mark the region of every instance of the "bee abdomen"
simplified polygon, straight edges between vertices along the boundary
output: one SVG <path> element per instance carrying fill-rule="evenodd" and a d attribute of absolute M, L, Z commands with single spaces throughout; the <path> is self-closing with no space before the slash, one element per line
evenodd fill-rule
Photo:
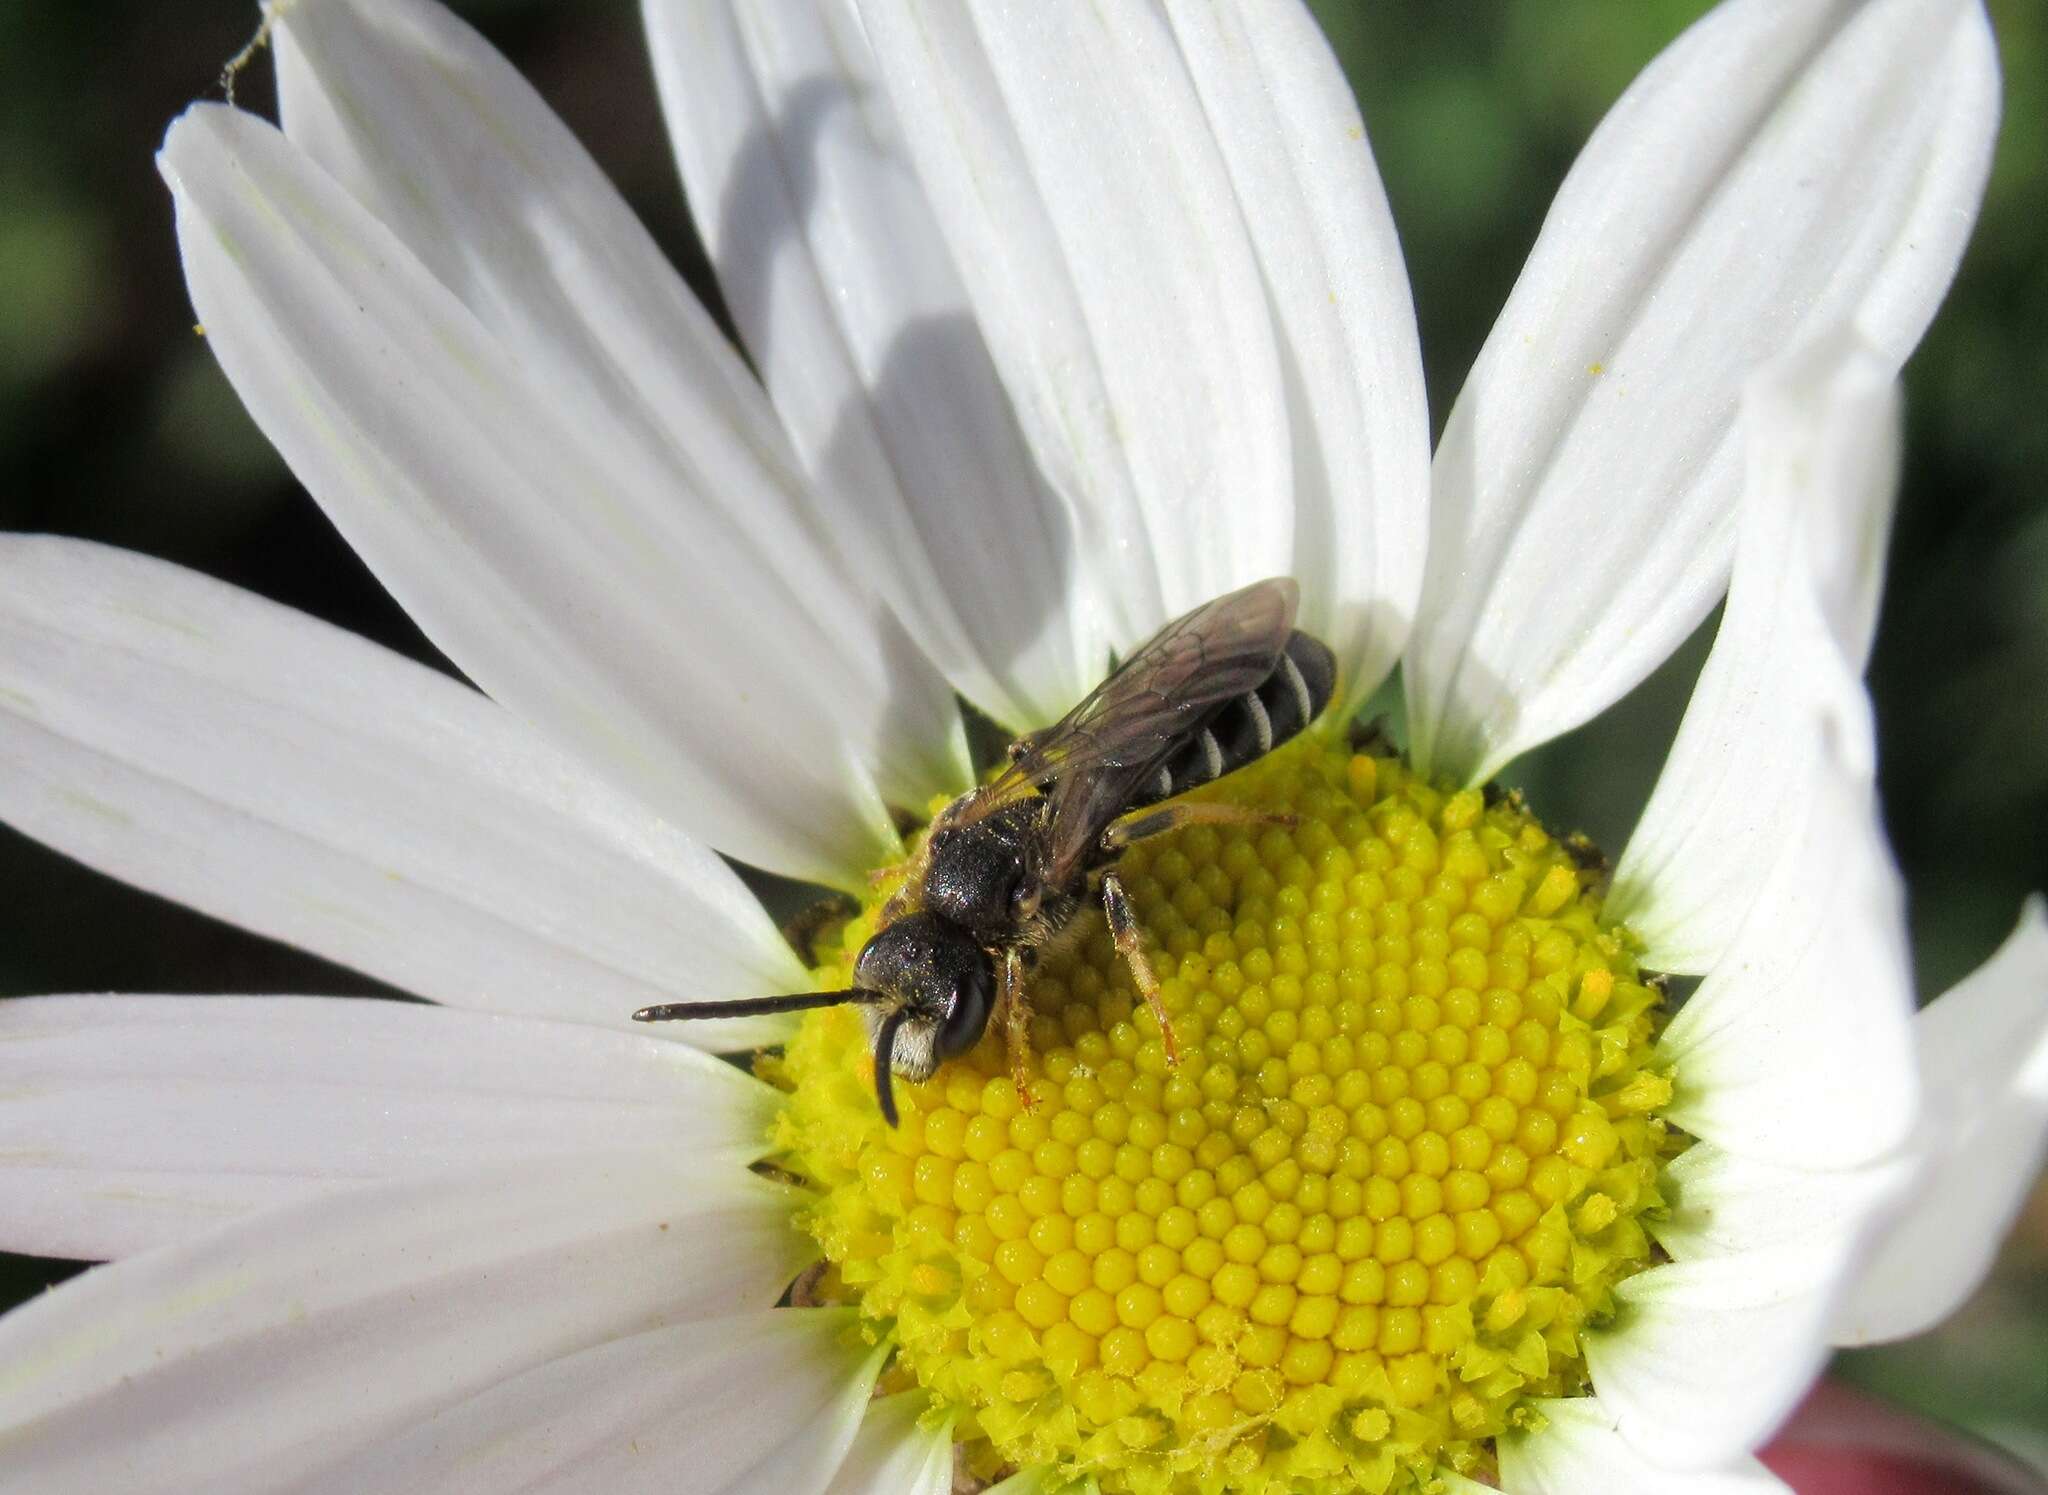
<path fill-rule="evenodd" d="M 1322 712 L 1334 690 L 1336 667 L 1332 650 L 1312 636 L 1297 630 L 1291 632 L 1273 671 L 1260 686 L 1224 704 L 1167 762 L 1134 808 L 1183 793 L 1249 764 L 1299 733 Z"/>

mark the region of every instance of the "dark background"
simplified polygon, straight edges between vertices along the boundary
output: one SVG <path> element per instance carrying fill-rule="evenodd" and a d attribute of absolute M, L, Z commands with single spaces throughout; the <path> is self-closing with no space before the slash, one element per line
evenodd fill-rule
<path fill-rule="evenodd" d="M 0 525 L 89 536 L 170 558 L 337 621 L 421 659 L 435 654 L 332 531 L 249 421 L 194 330 L 152 155 L 167 123 L 250 37 L 255 7 L 240 0 L 165 4 L 0 0 Z M 2006 72 L 2005 123 L 1984 215 L 1949 303 L 1908 370 L 1908 450 L 1884 615 L 1873 662 L 1887 823 L 1908 882 L 1923 996 L 1932 996 L 1984 958 L 2010 927 L 2025 892 L 2048 885 L 2048 533 L 2048 263 L 2048 11 L 2035 0 L 1991 0 Z M 1691 0 L 1329 0 L 1317 6 L 1359 92 L 1414 277 L 1434 414 L 1439 424 L 1579 144 L 1644 62 L 1706 6 Z M 0 995 L 77 990 L 367 992 L 376 983 L 115 884 L 0 828 Z M 508 52 L 568 120 L 698 286 L 706 283 L 658 116 L 634 7 L 611 0 L 501 0 L 457 6 Z M 1905 1345 L 1842 1357 L 1840 1373 L 2048 1460 L 2048 1192 L 2037 1191 L 1990 1283 L 1948 1326 Z M 1706 632 L 1614 712 L 1515 768 L 1541 813 L 1617 849 L 1649 788 L 1708 638 Z M 72 1265 L 0 1256 L 0 1307 L 70 1274 Z M 244 105 L 268 106 L 267 67 L 259 61 L 240 86 Z"/>

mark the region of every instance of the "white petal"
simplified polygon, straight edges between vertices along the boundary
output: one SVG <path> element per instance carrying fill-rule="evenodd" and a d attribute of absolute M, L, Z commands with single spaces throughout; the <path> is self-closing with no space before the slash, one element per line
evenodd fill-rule
<path fill-rule="evenodd" d="M 1840 1228 L 1786 1244 L 1656 1266 L 1616 1286 L 1617 1318 L 1611 1327 L 1587 1333 L 1584 1343 L 1595 1390 L 1621 1434 L 1647 1459 L 1667 1468 L 1707 1469 L 1724 1464 L 1759 1446 L 1796 1405 L 1828 1357 L 1827 1320 L 1847 1278 L 1855 1232 Z"/>
<path fill-rule="evenodd" d="M 1848 1249 L 1906 1185 L 1910 1170 L 1895 1157 L 1865 1167 L 1836 1170 L 1804 1170 L 1731 1153 L 1706 1142 L 1696 1142 L 1664 1169 L 1659 1185 L 1673 1201 L 1668 1214 L 1647 1223 L 1656 1240 L 1678 1261 L 1731 1257 L 1826 1239 Z"/>
<path fill-rule="evenodd" d="M 1825 1359 L 1829 1326 L 1855 1278 L 1873 1223 L 1885 1217 L 1911 1182 L 1910 1171 L 1895 1156 L 1860 1168 L 1812 1172 L 1734 1154 L 1698 1141 L 1667 1168 L 1660 1182 L 1674 1202 L 1668 1214 L 1650 1223 L 1654 1235 L 1678 1263 L 1644 1273 L 1618 1286 L 1619 1315 L 1612 1327 L 1587 1336 L 1587 1351 L 1596 1389 L 1625 1434 L 1655 1463 L 1691 1467 L 1710 1465 L 1757 1446 L 1792 1409 Z"/>
<path fill-rule="evenodd" d="M 1149 7 L 868 0 L 860 8 L 884 83 L 1021 424 L 1050 481 L 1076 505 L 1084 594 L 1111 620 L 1110 635 L 1126 648 L 1168 617 L 1259 577 L 1288 570 L 1294 556 L 1289 419 L 1266 296 L 1227 171 L 1163 16 Z"/>
<path fill-rule="evenodd" d="M 1952 275 L 1986 179 L 1998 111 L 1997 58 L 1977 0 L 1730 0 L 1693 27 L 1648 68 L 1598 128 L 1559 194 L 1528 264 L 1452 412 L 1437 452 L 1428 571 L 1415 637 L 1403 664 L 1415 750 L 1422 765 L 1461 780 L 1483 781 L 1517 753 L 1588 719 L 1640 681 L 1706 615 L 1726 581 L 1741 460 L 1734 432 L 1738 391 L 1752 369 L 1826 328 L 1851 322 L 1893 368 L 1912 350 Z"/>
<path fill-rule="evenodd" d="M 1534 1434 L 1510 1434 L 1499 1441 L 1499 1454 L 1504 1495 L 1790 1495 L 1789 1488 L 1753 1459 L 1740 1459 L 1721 1469 L 1695 1472 L 1666 1469 L 1646 1460 L 1614 1431 L 1611 1417 L 1595 1397 L 1532 1402 L 1548 1423 Z"/>
<path fill-rule="evenodd" d="M 1070 604 L 1077 545 L 1071 514 L 1038 474 L 874 70 L 864 32 L 846 0 L 650 0 L 643 6 L 661 93 L 697 222 L 734 318 L 813 484 L 821 513 L 960 691 L 1002 721 L 1021 727 L 1054 720 L 1099 679 L 1110 645 L 1099 618 Z"/>
<path fill-rule="evenodd" d="M 1756 1445 L 1788 1414 L 1825 1358 L 1829 1329 L 1855 1282 L 1874 1227 L 1890 1217 L 1915 1184 L 1911 1165 L 1897 1154 L 1857 1169 L 1808 1171 L 1737 1155 L 1699 1141 L 1672 1163 L 1660 1182 L 1674 1201 L 1669 1214 L 1650 1223 L 1652 1232 L 1680 1265 L 1653 1269 L 1617 1288 L 1621 1309 L 1614 1328 L 1588 1336 L 1588 1357 L 1600 1395 L 1626 1434 L 1652 1459 L 1666 1464 L 1707 1464 Z"/>
<path fill-rule="evenodd" d="M 184 1238 L 258 1209 L 365 1181 L 643 1143 L 741 1163 L 764 1152 L 776 1093 L 730 1065 L 656 1037 L 367 999 L 152 997 L 27 998 L 0 1003 L 0 1043 L 9 1083 L 0 1090 L 0 1246 L 49 1256 L 104 1260 Z"/>
<path fill-rule="evenodd" d="M 1852 333 L 1829 337 L 1757 375 L 1744 394 L 1743 423 L 1748 474 L 1731 585 L 1721 625 L 1654 793 L 1615 871 L 1608 911 L 1646 940 L 1645 963 L 1662 971 L 1695 974 L 1711 969 L 1725 952 L 1754 892 L 1755 870 L 1769 858 L 1811 776 L 1814 738 L 1797 726 L 1844 676 L 1861 675 L 1874 630 L 1897 473 L 1898 392 L 1884 359 Z"/>
<path fill-rule="evenodd" d="M 1360 704 L 1390 671 L 1407 638 L 1421 584 L 1428 521 L 1429 429 L 1413 303 L 1394 225 L 1350 87 L 1312 15 L 1290 0 L 1171 0 L 1167 12 L 1231 176 L 1273 308 L 1294 437 L 1296 524 L 1292 573 L 1303 581 L 1302 627 L 1339 650 L 1343 714 Z"/>
<path fill-rule="evenodd" d="M 791 1193 L 730 1165 L 666 1150 L 586 1155 L 368 1187 L 268 1212 L 213 1234 L 94 1271 L 0 1320 L 0 1434 L 13 1484 L 49 1495 L 124 1489 L 269 1491 L 535 1366 L 614 1339 L 772 1302 L 802 1262 L 802 1238 L 790 1227 Z"/>
<path fill-rule="evenodd" d="M 140 555 L 55 537 L 0 536 L 0 818 L 97 869 L 448 1004 L 628 1028 L 633 1009 L 661 1000 L 801 989 L 805 973 L 751 894 L 719 858 L 560 755 L 484 696 L 364 640 L 248 593 Z M 675 1035 L 716 1047 L 770 1041 L 786 1028 L 755 1022 Z"/>
<path fill-rule="evenodd" d="M 607 1344 L 547 1364 L 456 1405 L 322 1473 L 305 1488 L 305 1495 L 353 1495 L 362 1491 L 431 1491 L 435 1495 L 499 1495 L 513 1490 L 541 1495 L 818 1495 L 860 1426 L 882 1356 L 855 1337 L 855 1310 L 781 1310 L 678 1326 Z"/>
<path fill-rule="evenodd" d="M 187 279 L 213 348 L 259 424 L 414 618 L 488 692 L 633 790 L 656 812 L 729 852 L 780 871 L 850 885 L 895 842 L 867 765 L 892 762 L 930 787 L 941 782 L 893 747 L 905 731 L 930 746 L 958 736 L 923 710 L 925 667 L 906 643 L 899 671 L 878 656 L 874 621 L 761 491 L 740 512 L 719 507 L 678 448 L 668 464 L 554 377 L 562 370 L 523 363 L 397 239 L 271 127 L 229 109 L 200 105 L 174 124 L 159 162 L 174 191 Z"/>
<path fill-rule="evenodd" d="M 786 612 L 792 648 L 815 648 L 814 668 L 843 660 L 870 699 L 847 701 L 846 729 L 862 734 L 863 760 L 887 795 L 918 809 L 935 787 L 959 787 L 966 767 L 956 714 L 936 675 L 915 666 L 900 630 L 880 612 L 860 566 L 848 563 L 840 535 L 858 516 L 816 511 L 764 393 L 601 171 L 525 79 L 468 26 L 429 0 L 326 0 L 282 13 L 276 41 L 281 117 L 287 135 L 377 217 L 476 315 L 511 357 L 543 378 L 547 401 L 573 410 L 579 435 L 634 455 L 653 494 L 647 513 L 676 530 L 650 600 L 678 592 L 725 593 L 742 616 L 723 620 L 734 652 L 718 655 L 720 632 L 697 621 L 666 645 L 687 641 L 730 681 L 750 670 L 749 625 Z M 703 530 L 729 523 L 764 574 L 724 575 Z"/>
<path fill-rule="evenodd" d="M 1663 1113 L 1674 1123 L 1730 1151 L 1795 1167 L 1847 1168 L 1879 1158 L 1905 1140 L 1918 1111 L 1910 1019 L 1913 1001 L 1899 877 L 1883 838 L 1870 774 L 1868 708 L 1853 700 L 1795 729 L 1816 734 L 1815 771 L 1803 804 L 1795 802 L 1775 862 L 1753 869 L 1758 892 L 1726 955 L 1672 1020 L 1657 1048 L 1661 1061 L 1675 1066 L 1676 1092 Z"/>
<path fill-rule="evenodd" d="M 1921 1012 L 1916 1022 L 1926 1113 L 1911 1146 L 1912 1186 L 1901 1198 L 1900 1214 L 1876 1237 L 1875 1250 L 1834 1326 L 1838 1343 L 1867 1343 L 1903 1337 L 1931 1327 L 1959 1306 L 1982 1279 L 2048 1154 L 2048 912 L 2038 896 L 2030 899 L 2013 934 L 1985 964 Z"/>
<path fill-rule="evenodd" d="M 845 1460 L 827 1490 L 827 1495 L 949 1495 L 953 1488 L 952 1418 L 948 1417 L 929 1430 L 920 1426 L 919 1420 L 933 1404 L 929 1395 L 914 1389 L 872 1402 Z"/>

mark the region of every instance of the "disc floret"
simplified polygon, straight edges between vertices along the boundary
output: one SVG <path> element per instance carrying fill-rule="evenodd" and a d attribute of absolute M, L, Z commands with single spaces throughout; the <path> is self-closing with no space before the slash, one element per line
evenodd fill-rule
<path fill-rule="evenodd" d="M 1596 875 L 1514 799 L 1436 788 L 1395 760 L 1315 736 L 1231 777 L 1205 794 L 1289 814 L 1293 827 L 1193 827 L 1123 857 L 1183 1060 L 1174 1067 L 1098 917 L 1034 974 L 1030 1103 L 1017 1091 L 995 1026 L 978 1050 L 901 1092 L 902 1126 L 881 1123 L 860 1019 L 844 1009 L 811 1014 L 774 1072 L 791 1090 L 776 1135 L 786 1165 L 818 1190 L 801 1220 L 832 1262 L 833 1288 L 896 1344 L 895 1378 L 920 1383 L 951 1412 L 977 1472 L 1050 1463 L 1131 1495 L 1421 1490 L 1437 1467 L 1483 1472 L 1495 1435 L 1536 1416 L 1528 1401 L 1586 1391 L 1581 1331 L 1611 1311 L 1613 1285 L 1653 1260 L 1641 1216 L 1659 1207 L 1658 1170 L 1680 1141 L 1655 1114 L 1671 1083 L 1649 1063 L 1661 993 L 1637 971 L 1629 933 L 1600 921 Z M 874 927 L 875 906 L 848 923 L 820 983 L 837 982 Z"/>

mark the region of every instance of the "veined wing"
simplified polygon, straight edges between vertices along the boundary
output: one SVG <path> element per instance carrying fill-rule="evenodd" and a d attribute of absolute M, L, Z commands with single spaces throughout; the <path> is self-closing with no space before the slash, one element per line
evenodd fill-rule
<path fill-rule="evenodd" d="M 1014 763 L 990 785 L 990 798 L 998 803 L 1033 785 L 1051 800 L 1040 875 L 1053 885 L 1062 885 L 1076 872 L 1109 823 L 1128 809 L 1141 786 L 1225 704 L 1264 683 L 1275 667 L 1291 631 L 1298 601 L 1298 585 L 1292 578 L 1270 578 L 1214 600 L 1164 626 L 1055 726 L 1019 740 Z"/>

